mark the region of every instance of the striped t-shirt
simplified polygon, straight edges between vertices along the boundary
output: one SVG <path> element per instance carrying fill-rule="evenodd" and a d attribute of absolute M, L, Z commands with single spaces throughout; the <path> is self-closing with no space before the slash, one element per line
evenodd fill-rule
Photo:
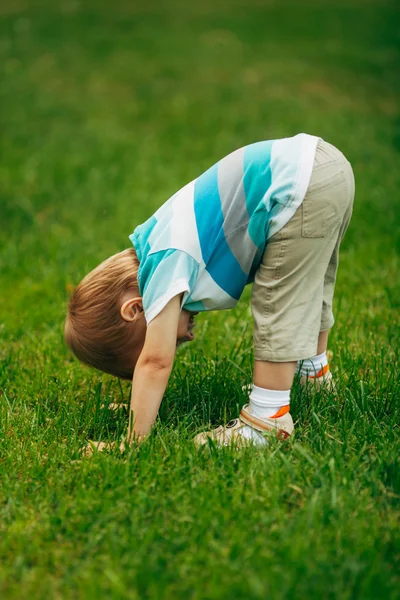
<path fill-rule="evenodd" d="M 220 310 L 234 307 L 247 283 L 251 283 L 262 258 L 268 239 L 288 222 L 302 202 L 310 180 L 318 138 L 304 133 L 295 137 L 255 143 L 239 149 L 222 159 L 204 173 L 181 189 L 159 208 L 153 216 L 137 228 L 130 237 L 140 261 L 138 281 L 147 323 L 154 319 L 174 296 L 183 294 L 182 307 L 190 311 Z"/>

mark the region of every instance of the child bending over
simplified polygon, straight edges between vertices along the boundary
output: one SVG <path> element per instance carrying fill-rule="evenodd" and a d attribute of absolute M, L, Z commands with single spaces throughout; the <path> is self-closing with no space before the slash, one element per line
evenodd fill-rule
<path fill-rule="evenodd" d="M 173 366 L 176 348 L 180 343 L 194 340 L 195 315 L 203 311 L 230 309 L 235 306 L 247 284 L 253 283 L 251 303 L 254 320 L 254 375 L 248 403 L 242 408 L 239 418 L 216 430 L 198 435 L 194 440 L 201 445 L 211 436 L 217 444 L 238 443 L 266 444 L 265 434 L 272 430 L 285 438 L 293 432 L 293 422 L 289 411 L 290 393 L 296 369 L 301 370 L 302 382 L 311 379 L 332 385 L 326 352 L 329 331 L 334 322 L 332 307 L 340 244 L 351 217 L 354 193 L 354 180 L 351 165 L 340 151 L 320 138 L 301 133 L 291 138 L 257 142 L 231 153 L 176 193 L 130 236 L 132 247 L 111 257 L 88 274 L 75 290 L 70 300 L 65 332 L 66 342 L 81 361 L 120 378 L 132 379 L 131 416 L 127 438 L 128 443 L 149 433 L 157 415 Z"/>

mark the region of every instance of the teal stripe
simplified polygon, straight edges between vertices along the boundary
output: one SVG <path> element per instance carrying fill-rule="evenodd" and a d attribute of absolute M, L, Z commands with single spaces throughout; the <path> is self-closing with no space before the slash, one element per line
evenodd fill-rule
<path fill-rule="evenodd" d="M 267 233 L 268 216 L 269 208 L 264 202 L 264 198 L 271 185 L 272 178 L 271 165 L 271 152 L 273 141 L 264 141 L 249 145 L 245 148 L 244 159 L 244 186 L 246 197 L 246 204 L 250 217 L 248 232 L 253 242 L 260 248 L 264 247 Z"/>
<path fill-rule="evenodd" d="M 202 301 L 191 301 L 189 296 L 183 306 L 183 308 L 187 310 L 187 311 L 198 312 L 202 312 L 206 310 L 204 305 Z"/>
<path fill-rule="evenodd" d="M 153 214 L 146 222 L 135 228 L 134 232 L 129 236 L 129 240 L 130 239 L 136 251 L 139 261 L 142 261 L 147 255 L 150 250 L 151 246 L 149 239 L 154 228 L 157 222 L 156 218 Z"/>
<path fill-rule="evenodd" d="M 174 283 L 180 279 L 185 280 L 188 284 L 190 294 L 196 282 L 198 270 L 198 263 L 189 255 L 185 252 L 173 249 L 167 250 L 149 254 L 140 266 L 139 273 L 139 280 L 143 281 L 140 291 L 143 301 L 143 305 L 145 313 L 172 287 Z"/>
<path fill-rule="evenodd" d="M 239 299 L 247 280 L 247 274 L 243 270 L 233 254 L 226 241 L 223 226 L 224 220 L 218 188 L 218 162 L 196 180 L 194 194 L 194 208 L 197 228 L 203 259 L 206 264 L 206 269 L 217 285 L 233 298 Z"/>

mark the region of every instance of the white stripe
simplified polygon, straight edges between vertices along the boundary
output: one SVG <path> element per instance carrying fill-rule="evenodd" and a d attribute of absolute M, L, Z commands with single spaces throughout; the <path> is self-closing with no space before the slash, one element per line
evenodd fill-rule
<path fill-rule="evenodd" d="M 186 279 L 178 279 L 170 289 L 163 295 L 150 305 L 149 309 L 145 313 L 145 317 L 147 325 L 163 310 L 170 300 L 179 294 L 183 293 L 188 291 L 188 283 Z"/>
<path fill-rule="evenodd" d="M 270 218 L 268 233 L 268 239 L 286 225 L 303 201 L 311 175 L 317 143 L 319 138 L 305 134 L 300 134 L 294 137 L 274 141 L 271 151 L 271 161 L 272 181 L 270 191 L 268 195 L 268 202 L 271 196 L 280 204 L 276 208 L 276 214 Z"/>
<path fill-rule="evenodd" d="M 300 134 L 295 137 L 299 137 L 301 145 L 300 150 L 300 154 L 298 166 L 298 171 L 296 175 L 296 183 L 294 195 L 297 203 L 296 209 L 301 204 L 306 194 L 310 181 L 314 164 L 316 151 L 318 142 L 321 138 L 305 134 Z"/>
<path fill-rule="evenodd" d="M 176 249 L 181 250 L 191 255 L 199 264 L 203 263 L 196 222 L 194 208 L 194 189 L 195 181 L 192 181 L 179 191 L 174 196 L 171 200 L 170 210 L 172 210 L 172 214 L 169 220 L 169 234 L 168 246 L 163 246 L 158 243 L 151 247 L 151 252 L 155 252 L 167 249 Z"/>

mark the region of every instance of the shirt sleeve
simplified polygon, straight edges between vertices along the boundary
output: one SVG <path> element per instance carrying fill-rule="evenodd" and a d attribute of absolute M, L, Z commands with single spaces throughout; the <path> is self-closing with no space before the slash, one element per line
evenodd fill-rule
<path fill-rule="evenodd" d="M 184 293 L 181 306 L 190 295 L 196 282 L 199 266 L 196 260 L 184 251 L 174 249 L 170 249 L 148 254 L 144 260 L 140 265 L 138 275 L 139 290 L 142 297 L 144 311 L 147 325 L 158 315 L 171 299 L 179 294 Z"/>

